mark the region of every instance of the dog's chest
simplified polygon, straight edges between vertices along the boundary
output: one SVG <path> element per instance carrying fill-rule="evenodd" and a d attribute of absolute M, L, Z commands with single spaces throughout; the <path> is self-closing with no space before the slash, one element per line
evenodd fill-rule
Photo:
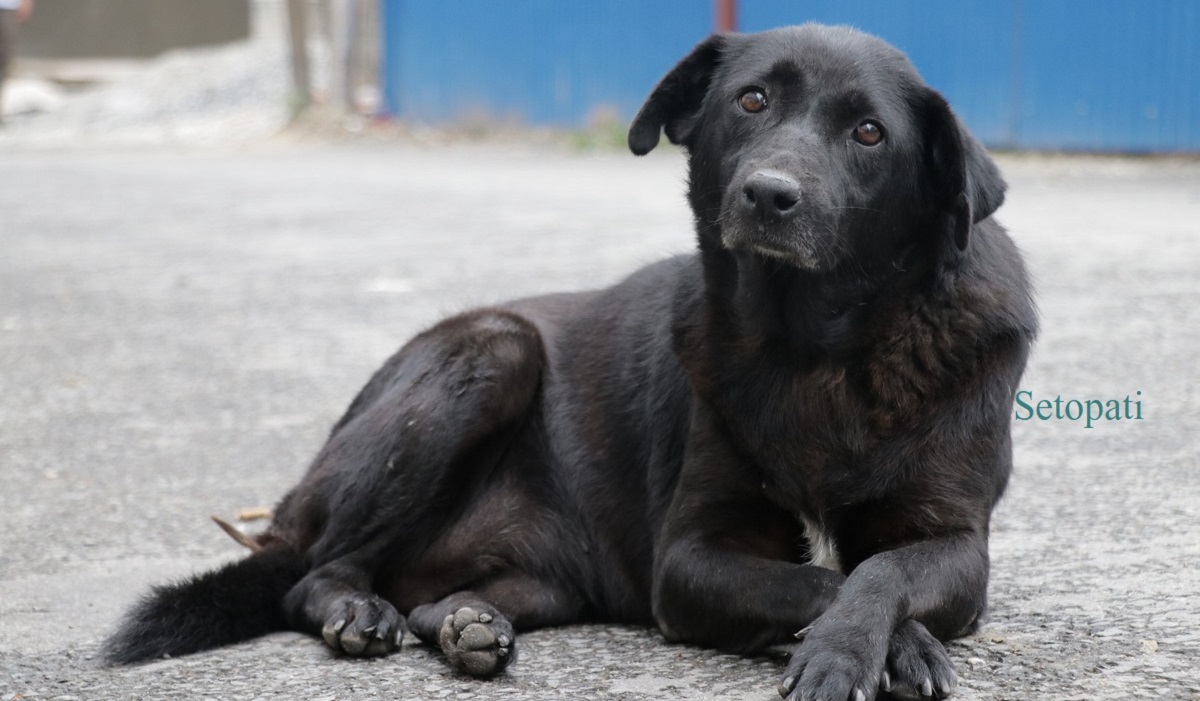
<path fill-rule="evenodd" d="M 741 389 L 763 400 L 742 405 L 742 411 L 729 413 L 731 428 L 764 477 L 764 495 L 791 513 L 804 531 L 810 563 L 840 572 L 844 560 L 836 538 L 838 509 L 873 497 L 874 485 L 878 483 L 877 463 L 872 456 L 878 449 L 879 438 L 871 428 L 868 405 L 844 369 L 825 367 L 806 374 L 775 375 L 788 378 L 786 382 L 763 380 L 743 383 Z"/>
<path fill-rule="evenodd" d="M 870 441 L 870 431 L 866 416 L 869 410 L 860 394 L 856 392 L 845 368 L 829 366 L 800 371 L 791 368 L 771 367 L 765 364 L 758 367 L 759 372 L 748 372 L 726 385 L 719 400 L 724 406 L 724 415 L 746 449 L 772 471 L 800 472 L 812 476 L 827 475 L 829 466 L 848 461 Z"/>
<path fill-rule="evenodd" d="M 804 528 L 804 534 L 808 544 L 809 552 L 809 564 L 835 571 L 842 571 L 841 560 L 835 540 L 829 530 L 825 528 L 821 522 L 806 516 L 802 516 L 801 521 Z"/>

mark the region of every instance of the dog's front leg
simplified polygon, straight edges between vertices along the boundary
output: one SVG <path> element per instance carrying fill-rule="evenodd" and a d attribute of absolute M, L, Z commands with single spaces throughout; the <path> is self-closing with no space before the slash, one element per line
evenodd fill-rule
<path fill-rule="evenodd" d="M 769 645 L 794 640 L 795 633 L 812 623 L 834 600 L 845 576 L 831 570 L 774 559 L 739 550 L 740 543 L 732 540 L 722 543 L 695 537 L 676 541 L 666 547 L 658 564 L 654 585 L 653 605 L 656 622 L 668 640 L 697 644 L 728 651 L 744 653 L 753 652 Z"/>
<path fill-rule="evenodd" d="M 838 572 L 808 564 L 804 534 L 794 516 L 771 500 L 765 490 L 763 475 L 731 446 L 704 406 L 695 406 L 683 466 L 656 548 L 652 601 L 655 620 L 668 639 L 737 652 L 751 652 L 776 643 L 792 641 L 795 633 L 813 622 L 832 604 L 845 577 Z"/>
<path fill-rule="evenodd" d="M 821 699 L 831 701 L 870 701 L 881 686 L 888 688 L 899 671 L 908 692 L 925 697 L 945 698 L 952 691 L 956 680 L 945 653 L 930 633 L 945 640 L 968 632 L 985 607 L 988 564 L 985 535 L 967 532 L 931 539 L 877 554 L 864 561 L 850 574 L 833 604 L 815 622 L 789 664 L 779 691 L 790 701 Z M 916 670 L 890 668 L 910 664 L 912 656 L 926 658 Z"/>

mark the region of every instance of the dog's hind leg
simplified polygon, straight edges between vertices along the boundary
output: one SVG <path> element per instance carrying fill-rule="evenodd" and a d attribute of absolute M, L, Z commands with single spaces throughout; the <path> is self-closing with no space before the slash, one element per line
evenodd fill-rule
<path fill-rule="evenodd" d="M 511 621 L 496 607 L 474 592 L 458 592 L 435 603 L 418 606 L 409 613 L 408 625 L 418 638 L 441 649 L 450 665 L 458 670 L 477 677 L 493 676 L 503 670 L 515 657 L 515 633 Z"/>
<path fill-rule="evenodd" d="M 285 600 L 285 609 L 294 627 L 319 635 L 333 649 L 352 656 L 379 656 L 399 649 L 405 630 L 404 618 L 391 603 L 371 591 L 368 576 L 371 565 L 344 558 L 315 569 L 289 592 Z"/>
<path fill-rule="evenodd" d="M 497 310 L 481 310 L 446 320 L 411 341 L 376 374 L 339 423 L 304 480 L 281 504 L 275 529 L 300 545 L 312 570 L 287 594 L 284 606 L 293 627 L 319 635 L 333 648 L 352 655 L 379 655 L 398 647 L 405 623 L 393 605 L 373 591 L 378 570 L 411 561 L 469 508 L 527 417 L 536 395 L 544 362 L 542 339 L 534 326 L 517 315 Z"/>
<path fill-rule="evenodd" d="M 490 677 L 503 671 L 516 657 L 515 630 L 561 624 L 576 620 L 583 605 L 576 595 L 561 588 L 521 573 L 511 573 L 494 579 L 473 591 L 456 592 L 434 603 L 418 606 L 409 613 L 409 627 L 418 638 L 441 649 L 449 663 L 457 670 L 478 677 Z"/>

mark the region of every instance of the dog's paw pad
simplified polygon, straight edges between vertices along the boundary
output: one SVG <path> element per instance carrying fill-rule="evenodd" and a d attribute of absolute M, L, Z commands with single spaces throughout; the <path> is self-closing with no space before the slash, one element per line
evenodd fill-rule
<path fill-rule="evenodd" d="M 476 677 L 485 677 L 500 673 L 514 657 L 512 627 L 502 615 L 478 611 L 471 607 L 462 607 L 452 614 L 446 616 L 439 632 L 439 645 L 454 668 Z"/>
<path fill-rule="evenodd" d="M 337 603 L 322 629 L 322 638 L 330 647 L 351 656 L 370 657 L 386 655 L 398 649 L 403 639 L 405 627 L 403 618 L 391 604 L 374 595 L 363 595 L 345 598 Z"/>

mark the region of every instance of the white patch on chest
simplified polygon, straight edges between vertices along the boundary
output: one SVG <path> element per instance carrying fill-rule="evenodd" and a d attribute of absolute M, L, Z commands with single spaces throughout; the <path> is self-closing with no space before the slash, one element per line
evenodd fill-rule
<path fill-rule="evenodd" d="M 840 558 L 835 544 L 830 534 L 817 522 L 802 516 L 805 534 L 809 544 L 810 564 L 815 566 L 841 572 Z"/>

